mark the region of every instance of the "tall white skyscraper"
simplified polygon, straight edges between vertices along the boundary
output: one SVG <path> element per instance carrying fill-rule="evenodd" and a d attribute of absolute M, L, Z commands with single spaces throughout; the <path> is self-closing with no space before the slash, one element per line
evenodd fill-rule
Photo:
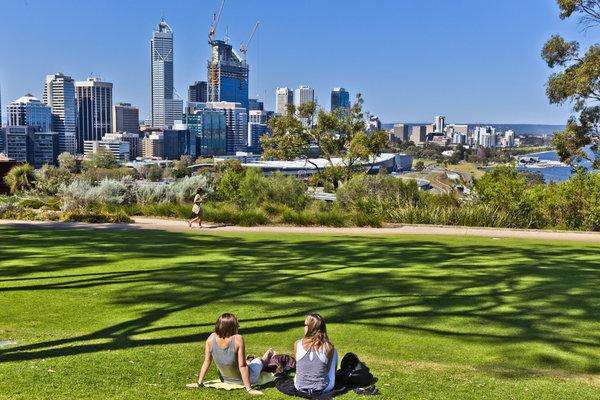
<path fill-rule="evenodd" d="M 52 109 L 52 131 L 58 133 L 60 152 L 76 153 L 76 109 L 75 86 L 72 78 L 61 73 L 46 76 L 43 102 Z"/>
<path fill-rule="evenodd" d="M 298 107 L 303 104 L 310 102 L 314 102 L 315 100 L 314 93 L 314 89 L 307 86 L 299 86 L 294 92 L 294 103 L 296 107 Z"/>
<path fill-rule="evenodd" d="M 173 47 L 173 34 L 172 30 L 163 17 L 152 35 L 151 44 L 151 122 L 154 127 L 167 128 L 171 128 L 175 120 L 181 120 L 181 115 L 183 111 L 183 101 L 179 99 L 174 99 L 174 79 L 173 64 L 174 60 Z"/>
<path fill-rule="evenodd" d="M 434 120 L 435 130 L 436 133 L 444 133 L 445 127 L 445 117 L 443 116 L 435 116 Z"/>
<path fill-rule="evenodd" d="M 277 88 L 276 93 L 276 113 L 279 115 L 286 115 L 288 105 L 293 104 L 294 100 L 294 93 L 290 88 L 286 87 L 280 87 L 282 88 Z"/>
<path fill-rule="evenodd" d="M 83 141 L 100 141 L 105 134 L 112 132 L 113 83 L 103 82 L 98 78 L 89 77 L 86 81 L 79 81 L 75 83 L 76 90 L 77 112 L 77 142 L 78 152 L 83 153 Z"/>

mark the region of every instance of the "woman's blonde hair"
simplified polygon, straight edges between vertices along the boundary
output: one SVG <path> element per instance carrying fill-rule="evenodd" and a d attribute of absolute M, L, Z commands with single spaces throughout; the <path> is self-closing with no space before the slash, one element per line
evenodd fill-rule
<path fill-rule="evenodd" d="M 315 350 L 319 350 L 323 347 L 329 347 L 330 345 L 329 339 L 327 333 L 326 324 L 324 318 L 320 315 L 316 313 L 311 313 L 306 316 L 305 322 L 305 326 L 308 328 L 304 337 L 309 347 Z"/>

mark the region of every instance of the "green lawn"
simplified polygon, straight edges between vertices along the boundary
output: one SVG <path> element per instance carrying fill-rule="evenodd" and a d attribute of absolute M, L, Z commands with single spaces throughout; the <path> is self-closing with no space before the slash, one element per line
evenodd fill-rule
<path fill-rule="evenodd" d="M 219 314 L 228 310 L 239 315 L 250 353 L 261 353 L 268 345 L 280 352 L 289 352 L 293 341 L 301 336 L 304 315 L 313 309 L 323 314 L 329 323 L 330 336 L 341 353 L 356 351 L 374 371 L 384 399 L 599 399 L 600 388 L 600 246 L 572 243 L 454 237 L 355 237 L 304 235 L 173 233 L 136 230 L 22 229 L 0 227 L 0 340 L 12 339 L 17 343 L 0 348 L 0 399 L 215 399 L 246 398 L 245 392 L 225 393 L 207 389 L 189 392 L 184 385 L 194 379 L 202 356 L 201 344 Z M 267 388 L 263 398 L 284 398 L 273 388 Z M 342 399 L 360 398 L 351 393 Z"/>

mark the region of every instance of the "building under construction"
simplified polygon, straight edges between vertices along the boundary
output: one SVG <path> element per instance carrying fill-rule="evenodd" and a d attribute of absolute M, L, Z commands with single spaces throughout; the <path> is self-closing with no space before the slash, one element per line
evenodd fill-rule
<path fill-rule="evenodd" d="M 249 68 L 247 63 L 233 51 L 232 46 L 224 41 L 220 40 L 213 40 L 211 44 L 211 58 L 208 62 L 208 100 L 211 102 L 218 102 L 223 101 L 241 103 L 244 108 L 248 110 L 249 102 Z"/>
<path fill-rule="evenodd" d="M 218 25 L 224 8 L 225 0 L 221 0 L 219 9 L 214 15 L 213 22 L 210 28 L 208 38 L 208 42 L 211 47 L 211 56 L 208 62 L 207 80 L 208 84 L 208 102 L 231 102 L 240 103 L 248 112 L 249 106 L 249 68 L 247 62 L 247 54 L 248 48 L 259 26 L 259 22 L 256 22 L 247 41 L 241 44 L 239 55 L 235 52 L 230 44 L 226 41 L 215 39 Z"/>

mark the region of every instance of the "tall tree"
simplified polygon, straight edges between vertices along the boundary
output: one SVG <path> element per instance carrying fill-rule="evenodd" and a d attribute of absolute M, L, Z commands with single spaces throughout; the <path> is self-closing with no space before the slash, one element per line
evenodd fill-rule
<path fill-rule="evenodd" d="M 547 95 L 552 104 L 563 104 L 570 101 L 573 105 L 573 114 L 569 119 L 565 130 L 555 135 L 553 142 L 562 161 L 566 162 L 572 165 L 582 159 L 592 160 L 595 170 L 600 168 L 600 44 L 595 44 L 589 47 L 586 52 L 581 51 L 579 41 L 568 41 L 559 35 L 553 35 L 547 42 L 542 51 L 542 56 L 550 68 L 560 68 L 560 71 L 554 73 L 549 77 L 547 85 Z M 578 21 L 584 30 L 596 29 L 600 24 L 600 0 L 556 0 L 560 10 L 560 18 L 565 19 L 578 16 Z M 593 157 L 589 156 L 583 149 L 591 145 Z"/>
<path fill-rule="evenodd" d="M 360 162 L 371 162 L 386 148 L 388 143 L 387 134 L 382 131 L 368 132 L 362 109 L 363 102 L 362 97 L 359 93 L 349 112 L 328 112 L 317 108 L 316 103 L 312 102 L 303 104 L 297 108 L 290 105 L 286 114 L 272 119 L 269 123 L 272 132 L 271 136 L 263 136 L 261 140 L 264 150 L 263 157 L 287 160 L 304 159 L 309 163 L 315 145 L 319 151 L 320 156 L 328 161 L 328 169 L 335 170 L 336 180 L 348 178 L 357 167 Z M 334 164 L 333 158 L 341 158 L 342 165 Z M 324 172 L 320 167 L 312 163 L 320 174 Z"/>

